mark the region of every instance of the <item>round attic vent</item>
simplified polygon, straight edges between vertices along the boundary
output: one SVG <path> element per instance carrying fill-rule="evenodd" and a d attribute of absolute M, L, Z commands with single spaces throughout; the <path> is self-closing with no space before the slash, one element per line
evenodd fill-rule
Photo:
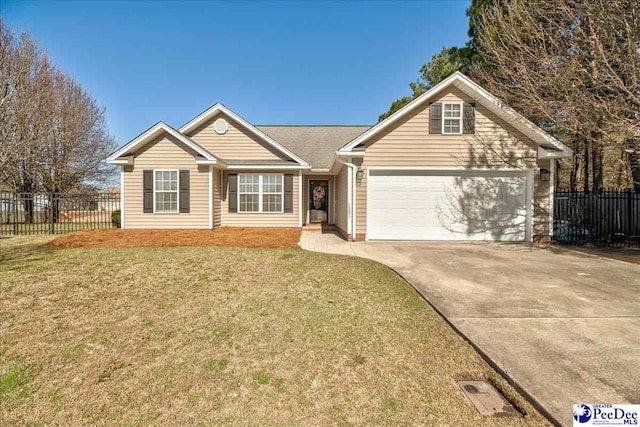
<path fill-rule="evenodd" d="M 228 130 L 228 124 L 226 120 L 221 118 L 215 121 L 213 125 L 214 130 L 216 133 L 221 135 L 226 133 Z"/>

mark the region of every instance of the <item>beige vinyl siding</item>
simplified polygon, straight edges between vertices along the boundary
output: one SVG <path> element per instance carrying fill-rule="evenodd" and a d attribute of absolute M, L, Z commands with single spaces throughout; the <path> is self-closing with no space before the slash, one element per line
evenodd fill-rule
<path fill-rule="evenodd" d="M 451 135 L 429 134 L 429 103 L 434 102 L 476 102 L 467 95 L 453 87 L 450 91 L 424 104 L 387 130 L 367 143 L 364 162 L 366 166 L 393 166 L 472 167 L 507 166 L 534 167 L 537 156 L 537 147 L 519 132 L 478 103 L 476 105 L 475 135 Z"/>
<path fill-rule="evenodd" d="M 228 194 L 226 186 L 228 186 L 227 171 L 224 172 L 224 188 L 223 199 L 221 204 L 222 210 L 222 226 L 229 226 L 258 227 L 299 227 L 299 184 L 300 182 L 299 171 L 285 171 L 279 170 L 269 171 L 248 170 L 244 171 L 233 171 L 234 174 L 250 173 L 263 174 L 293 174 L 293 213 L 229 213 L 228 208 Z"/>
<path fill-rule="evenodd" d="M 335 202 L 335 192 L 333 176 L 323 175 L 303 175 L 303 221 L 306 225 L 309 221 L 309 203 L 310 199 L 309 192 L 309 182 L 312 180 L 325 180 L 329 181 L 329 191 L 328 210 L 329 208 L 328 217 L 328 222 L 333 223 L 334 208 Z"/>
<path fill-rule="evenodd" d="M 549 217 L 551 205 L 550 196 L 550 181 L 541 181 L 539 170 L 534 173 L 534 189 L 533 212 L 533 235 L 538 236 L 549 235 L 552 225 L 549 221 Z M 550 160 L 541 160 L 537 162 L 539 167 L 549 169 L 550 167 Z"/>
<path fill-rule="evenodd" d="M 187 134 L 192 139 L 197 143 L 221 159 L 242 159 L 263 160 L 288 159 L 280 154 L 266 143 L 248 132 L 239 124 L 223 114 L 220 114 L 205 123 L 197 129 Z M 215 132 L 213 128 L 213 123 L 219 118 L 224 118 L 228 123 L 228 131 L 224 134 L 220 135 Z"/>
<path fill-rule="evenodd" d="M 223 171 L 219 169 L 213 169 L 213 213 L 214 215 L 213 220 L 213 224 L 214 228 L 222 227 L 222 177 Z"/>
<path fill-rule="evenodd" d="M 125 195 L 125 228 L 208 228 L 209 202 L 208 192 L 209 186 L 209 167 L 196 165 L 193 151 L 171 136 L 161 136 L 148 144 L 135 154 L 134 166 L 126 166 L 124 175 Z M 143 213 L 143 170 L 173 169 L 190 171 L 190 213 Z"/>
<path fill-rule="evenodd" d="M 471 168 L 506 167 L 532 168 L 536 166 L 537 146 L 524 135 L 463 92 L 456 88 L 450 88 L 447 92 L 424 103 L 421 107 L 368 142 L 362 164 L 365 170 L 372 166 L 397 167 L 449 167 L 454 168 L 467 167 Z M 466 102 L 475 103 L 475 133 L 471 135 L 453 135 L 429 134 L 429 104 L 433 102 Z M 363 180 L 356 190 L 357 217 L 356 232 L 360 234 L 366 232 L 366 170 Z M 535 197 L 543 196 L 542 188 L 538 185 L 536 176 Z M 538 220 L 542 217 L 538 211 Z"/>
<path fill-rule="evenodd" d="M 348 231 L 348 183 L 347 168 L 345 165 L 336 176 L 335 181 L 336 194 L 335 201 L 335 225 L 341 229 L 345 235 Z"/>

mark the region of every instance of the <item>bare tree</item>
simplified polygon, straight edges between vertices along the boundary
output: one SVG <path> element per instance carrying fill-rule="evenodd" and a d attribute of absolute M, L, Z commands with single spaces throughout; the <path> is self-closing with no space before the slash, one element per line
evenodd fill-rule
<path fill-rule="evenodd" d="M 3 88 L 0 105 L 0 182 L 16 192 L 33 193 L 41 191 L 52 192 L 66 192 L 78 186 L 98 185 L 112 175 L 112 169 L 102 161 L 114 147 L 114 142 L 108 131 L 104 117 L 104 110 L 76 81 L 53 66 L 44 52 L 40 50 L 28 35 L 22 33 L 17 40 L 0 18 L 0 75 Z M 31 219 L 33 211 L 30 198 L 24 198 L 23 204 L 27 221 Z"/>
<path fill-rule="evenodd" d="M 640 4 L 634 0 L 510 0 L 486 9 L 477 24 L 478 46 L 484 62 L 473 70 L 473 75 L 490 90 L 574 149 L 575 155 L 570 165 L 561 165 L 563 183 L 576 190 L 580 183 L 585 190 L 594 189 L 624 181 L 632 183 L 640 190 L 640 170 L 638 166 L 640 126 Z"/>

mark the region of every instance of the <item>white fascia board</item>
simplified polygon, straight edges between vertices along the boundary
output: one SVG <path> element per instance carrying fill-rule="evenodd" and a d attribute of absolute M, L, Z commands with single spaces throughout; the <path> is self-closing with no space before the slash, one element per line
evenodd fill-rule
<path fill-rule="evenodd" d="M 218 160 L 198 159 L 197 161 L 196 159 L 196 164 L 201 165 L 217 165 L 221 167 L 225 167 L 226 165 L 223 161 L 218 159 Z"/>
<path fill-rule="evenodd" d="M 230 170 L 246 169 L 267 170 L 278 170 L 282 169 L 293 170 L 309 170 L 311 166 L 293 165 L 285 165 L 281 166 L 277 165 L 227 165 L 226 168 Z"/>
<path fill-rule="evenodd" d="M 134 156 L 130 155 L 131 156 L 127 156 L 121 157 L 117 159 L 111 160 L 107 160 L 107 163 L 117 165 L 132 165 L 134 162 Z"/>
<path fill-rule="evenodd" d="M 107 158 L 107 162 L 111 162 L 116 160 L 124 154 L 148 142 L 152 139 L 164 132 L 169 134 L 183 143 L 206 159 L 212 161 L 217 161 L 217 158 L 210 153 L 170 126 L 163 122 L 159 122 L 147 130 L 133 140 L 126 144 Z"/>
<path fill-rule="evenodd" d="M 538 154 L 537 152 L 538 159 L 549 159 L 568 158 L 572 157 L 574 151 L 566 147 L 566 150 L 560 151 L 548 151 L 541 147 L 538 147 Z"/>
<path fill-rule="evenodd" d="M 531 136 L 535 141 L 538 137 L 537 143 L 546 142 L 556 147 L 562 151 L 566 151 L 570 149 L 553 137 L 545 132 L 537 126 L 498 99 L 460 72 L 456 72 L 414 100 L 343 147 L 338 150 L 338 153 L 351 153 L 352 149 L 385 129 L 406 115 L 420 106 L 426 101 L 436 95 L 441 91 L 452 83 L 459 82 L 470 88 L 489 104 L 498 108 L 492 108 L 492 111 L 516 127 L 526 131 L 533 132 L 535 137 Z"/>
<path fill-rule="evenodd" d="M 217 103 L 178 129 L 182 133 L 188 133 L 219 113 L 223 113 L 242 125 L 246 129 L 279 151 L 302 165 L 306 166 L 310 165 L 305 161 L 299 157 L 263 132 L 258 129 L 250 123 L 220 103 Z"/>
<path fill-rule="evenodd" d="M 524 168 L 512 167 L 476 167 L 454 166 L 369 166 L 367 170 L 396 171 L 471 171 L 488 172 L 492 171 L 499 172 L 521 172 L 529 170 L 529 168 L 523 167 Z"/>
<path fill-rule="evenodd" d="M 364 157 L 365 153 L 364 151 L 352 151 L 348 152 L 338 151 L 336 153 L 337 156 L 348 157 Z"/>
<path fill-rule="evenodd" d="M 329 168 L 323 168 L 321 169 L 310 169 L 309 173 L 307 174 L 311 175 L 330 176 L 336 175 L 332 168 L 328 169 Z"/>

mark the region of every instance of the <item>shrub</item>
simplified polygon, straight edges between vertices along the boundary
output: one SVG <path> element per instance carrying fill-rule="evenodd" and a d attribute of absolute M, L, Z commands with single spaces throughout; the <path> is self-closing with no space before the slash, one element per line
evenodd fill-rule
<path fill-rule="evenodd" d="M 114 210 L 111 215 L 111 219 L 112 225 L 116 228 L 120 228 L 121 222 L 121 210 L 119 209 L 115 210 Z"/>

